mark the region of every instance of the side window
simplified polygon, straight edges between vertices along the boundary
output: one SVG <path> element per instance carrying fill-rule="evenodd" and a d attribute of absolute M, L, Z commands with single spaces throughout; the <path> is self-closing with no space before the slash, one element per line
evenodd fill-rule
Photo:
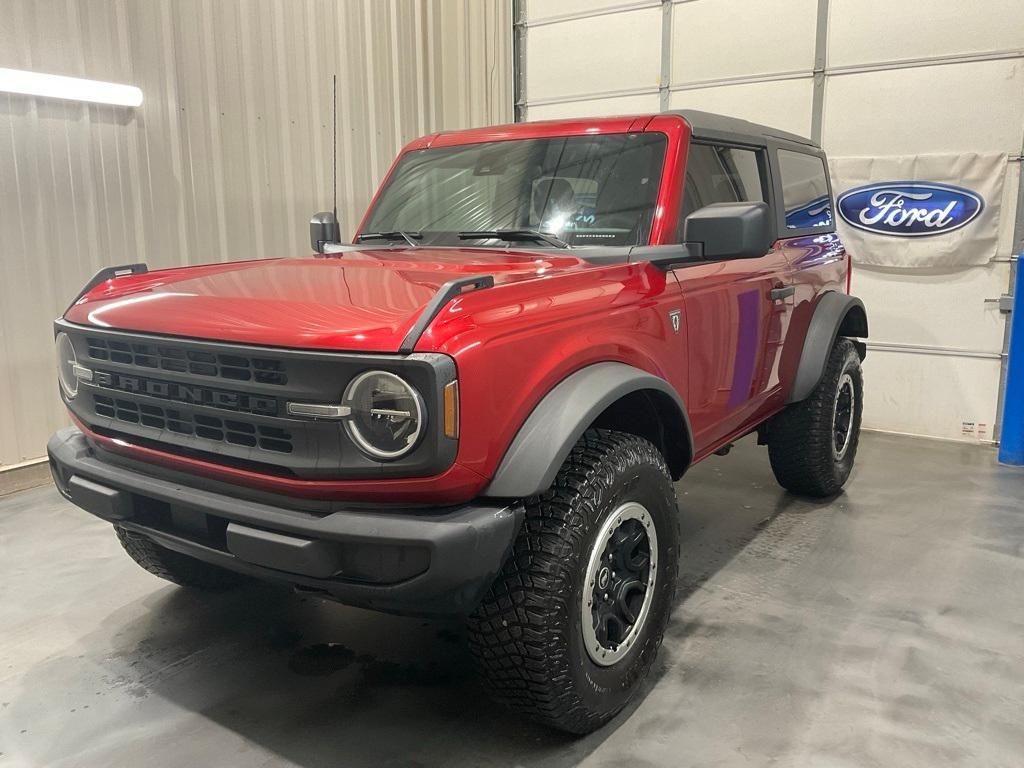
<path fill-rule="evenodd" d="M 679 220 L 680 238 L 685 217 L 710 203 L 765 201 L 763 180 L 757 152 L 749 149 L 694 143 L 689 147 L 681 214 Z"/>
<path fill-rule="evenodd" d="M 824 162 L 821 157 L 788 150 L 779 149 L 778 154 L 779 166 L 783 191 L 786 228 L 791 229 L 802 229 L 832 225 L 832 207 Z"/>

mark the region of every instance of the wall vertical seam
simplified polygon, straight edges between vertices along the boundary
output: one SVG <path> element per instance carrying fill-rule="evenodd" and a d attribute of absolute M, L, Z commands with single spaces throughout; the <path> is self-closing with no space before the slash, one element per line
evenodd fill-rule
<path fill-rule="evenodd" d="M 829 0 L 818 0 L 815 40 L 815 49 L 813 75 L 811 118 L 811 138 L 820 145 L 822 141 L 824 103 L 827 74 L 827 59 Z"/>

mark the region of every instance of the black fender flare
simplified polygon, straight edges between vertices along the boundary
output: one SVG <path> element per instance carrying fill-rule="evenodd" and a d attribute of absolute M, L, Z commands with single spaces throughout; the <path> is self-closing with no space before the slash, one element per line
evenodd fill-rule
<path fill-rule="evenodd" d="M 812 393 L 822 378 L 831 349 L 839 336 L 854 338 L 868 338 L 867 314 L 862 301 L 858 297 L 836 292 L 827 292 L 821 296 L 814 309 L 804 341 L 798 366 L 787 404 L 802 401 Z M 867 353 L 864 344 L 856 341 L 857 351 L 863 359 Z"/>
<path fill-rule="evenodd" d="M 521 498 L 532 496 L 548 489 L 571 450 L 586 430 L 604 411 L 621 398 L 634 392 L 652 390 L 668 397 L 678 410 L 686 429 L 689 455 L 693 455 L 692 434 L 685 404 L 672 385 L 663 379 L 633 366 L 617 362 L 602 362 L 587 366 L 570 375 L 550 390 L 528 416 L 508 448 L 498 469 L 482 495 L 490 497 Z"/>

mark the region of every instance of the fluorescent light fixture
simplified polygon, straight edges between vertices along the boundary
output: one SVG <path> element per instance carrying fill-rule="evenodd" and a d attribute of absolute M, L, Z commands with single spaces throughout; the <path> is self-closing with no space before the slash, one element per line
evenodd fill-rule
<path fill-rule="evenodd" d="M 134 86 L 20 70 L 0 68 L 0 92 L 14 93 L 42 97 L 133 107 L 141 105 L 143 98 L 142 90 Z"/>

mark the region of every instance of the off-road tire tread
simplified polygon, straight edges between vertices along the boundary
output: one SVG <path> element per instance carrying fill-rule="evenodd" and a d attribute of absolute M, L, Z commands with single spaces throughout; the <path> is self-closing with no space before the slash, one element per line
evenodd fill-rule
<path fill-rule="evenodd" d="M 159 577 L 182 586 L 199 590 L 217 592 L 226 590 L 245 582 L 246 577 L 173 551 L 159 545 L 144 535 L 115 526 L 115 532 L 123 548 L 136 563 L 149 572 Z"/>
<path fill-rule="evenodd" d="M 526 516 L 511 553 L 501 572 L 468 623 L 469 644 L 484 686 L 492 697 L 513 710 L 545 724 L 572 733 L 589 733 L 613 717 L 623 706 L 604 712 L 589 711 L 582 703 L 570 675 L 565 628 L 571 611 L 579 610 L 569 596 L 573 577 L 586 568 L 584 505 L 590 505 L 589 517 L 594 518 L 593 503 L 605 496 L 600 487 L 609 488 L 618 468 L 642 462 L 658 466 L 670 490 L 675 510 L 675 491 L 663 456 L 652 443 L 635 435 L 593 428 L 587 431 L 569 454 L 549 491 L 525 501 Z M 665 609 L 663 617 L 650 616 L 652 629 L 634 680 L 645 677 L 660 647 L 670 611 Z M 667 606 L 672 606 L 677 573 L 669 574 Z M 673 515 L 673 523 L 678 533 L 678 516 Z"/>
<path fill-rule="evenodd" d="M 859 439 L 859 428 L 863 398 L 859 356 L 852 342 L 841 337 L 833 346 L 821 381 L 809 397 L 800 402 L 789 405 L 786 409 L 771 419 L 768 425 L 768 448 L 771 467 L 778 483 L 791 492 L 814 497 L 826 497 L 838 494 L 847 478 L 838 474 L 832 452 L 833 409 L 835 393 L 844 370 L 852 363 L 851 371 L 859 397 L 855 414 L 854 432 L 846 456 L 851 464 L 855 456 Z"/>

